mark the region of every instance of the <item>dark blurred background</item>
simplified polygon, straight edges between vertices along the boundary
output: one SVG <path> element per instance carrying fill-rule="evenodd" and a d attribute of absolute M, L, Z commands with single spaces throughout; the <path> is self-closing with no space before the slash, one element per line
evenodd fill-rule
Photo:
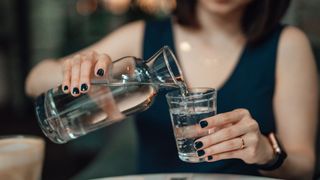
<path fill-rule="evenodd" d="M 124 24 L 138 19 L 155 18 L 162 18 L 168 15 L 175 4 L 175 0 L 136 0 L 134 4 L 129 0 L 19 0 L 0 0 L 0 7 L 0 135 L 17 134 L 30 134 L 43 136 L 34 116 L 32 100 L 26 97 L 24 91 L 24 82 L 28 72 L 34 65 L 46 58 L 57 58 L 71 53 L 89 45 L 103 37 L 111 31 Z M 43 176 L 43 180 L 84 179 L 120 175 L 135 173 L 135 130 L 131 119 L 90 134 L 64 145 L 54 144 L 47 140 Z M 320 61 L 320 20 L 319 16 L 320 0 L 309 0 L 307 1 L 293 1 L 284 22 L 288 24 L 296 25 L 306 32 L 310 39 L 318 62 Z"/>

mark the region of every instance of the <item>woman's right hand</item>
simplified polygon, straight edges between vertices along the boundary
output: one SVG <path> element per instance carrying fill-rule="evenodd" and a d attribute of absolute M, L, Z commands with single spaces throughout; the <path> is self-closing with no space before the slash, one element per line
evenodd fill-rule
<path fill-rule="evenodd" d="M 96 94 L 104 94 L 102 99 L 97 98 L 93 98 L 95 102 L 102 110 L 106 112 L 110 120 L 119 120 L 124 118 L 124 116 L 119 109 L 114 99 L 110 90 L 107 86 L 99 86 L 99 88 L 95 88 L 94 92 L 89 92 L 91 79 L 93 78 L 98 79 L 106 78 L 111 68 L 112 64 L 111 58 L 106 54 L 99 54 L 95 52 L 92 52 L 84 54 L 76 54 L 71 58 L 64 60 L 63 65 L 63 80 L 62 89 L 64 93 L 71 93 L 71 95 L 76 97 L 80 95 L 88 92 L 88 96 L 96 96 Z"/>
<path fill-rule="evenodd" d="M 106 54 L 99 54 L 93 51 L 93 52 L 82 54 L 77 54 L 71 57 L 64 60 L 63 63 L 63 76 L 62 89 L 64 93 L 71 93 L 72 96 L 78 96 L 82 93 L 87 93 L 90 88 L 90 82 L 92 78 L 104 78 L 107 73 L 108 73 L 110 68 L 112 64 L 111 58 Z"/>

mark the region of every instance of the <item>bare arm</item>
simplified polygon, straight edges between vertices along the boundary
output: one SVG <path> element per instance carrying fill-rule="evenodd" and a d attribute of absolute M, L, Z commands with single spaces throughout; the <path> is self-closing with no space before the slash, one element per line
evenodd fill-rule
<path fill-rule="evenodd" d="M 57 86 L 62 83 L 63 76 L 62 69 L 62 59 L 65 59 L 71 57 L 75 54 L 83 54 L 92 52 L 101 53 L 105 53 L 109 55 L 113 60 L 126 55 L 141 56 L 141 48 L 143 32 L 144 22 L 142 21 L 138 21 L 129 24 L 115 31 L 96 43 L 87 48 L 66 57 L 59 59 L 61 60 L 48 59 L 43 61 L 34 67 L 30 72 L 26 80 L 26 84 L 25 88 L 27 96 L 35 97 L 49 89 Z"/>
<path fill-rule="evenodd" d="M 274 101 L 275 114 L 276 118 L 276 123 L 278 130 L 278 135 L 288 155 L 288 156 L 283 165 L 277 170 L 270 172 L 263 172 L 264 175 L 290 179 L 294 178 L 301 179 L 311 179 L 314 170 L 315 160 L 315 149 L 316 127 L 318 104 L 318 83 L 316 66 L 314 57 L 312 53 L 308 39 L 298 28 L 290 27 L 285 29 L 280 40 L 278 51 L 278 57 L 276 75 L 276 87 Z"/>

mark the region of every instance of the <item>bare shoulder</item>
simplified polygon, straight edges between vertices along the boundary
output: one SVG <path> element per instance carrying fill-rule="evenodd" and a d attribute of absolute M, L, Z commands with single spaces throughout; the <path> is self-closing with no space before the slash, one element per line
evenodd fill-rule
<path fill-rule="evenodd" d="M 276 89 L 275 94 L 277 107 L 279 108 L 278 111 L 287 108 L 293 108 L 301 109 L 300 105 L 305 103 L 304 107 L 305 106 L 312 110 L 316 107 L 318 82 L 316 63 L 311 47 L 310 43 L 305 33 L 296 27 L 289 26 L 282 30 L 281 34 L 278 48 L 276 68 Z M 291 118 L 283 118 L 286 119 L 294 119 L 290 117 Z M 295 107 L 299 105 L 299 108 Z M 310 115 L 314 115 L 312 112 Z M 285 115 L 286 117 L 289 115 Z"/>
<path fill-rule="evenodd" d="M 113 58 L 118 58 L 125 55 L 129 55 L 140 56 L 143 36 L 144 30 L 143 32 L 144 26 L 144 21 L 140 20 L 141 21 L 135 21 L 122 26 L 109 34 L 98 42 L 94 44 L 87 49 L 92 50 L 102 53 L 106 53 L 108 54 Z"/>
<path fill-rule="evenodd" d="M 315 82 L 317 72 L 315 59 L 312 50 L 310 42 L 308 38 L 304 32 L 296 27 L 288 26 L 283 31 L 281 35 L 278 48 L 277 59 L 277 78 L 295 79 L 295 83 L 298 79 L 300 79 L 302 83 L 311 82 Z M 297 78 L 298 73 L 300 78 Z"/>
<path fill-rule="evenodd" d="M 298 28 L 293 26 L 289 26 L 285 28 L 281 34 L 278 49 L 278 55 L 277 60 L 279 65 L 284 65 L 284 67 L 290 64 L 291 65 L 301 65 L 306 64 L 303 66 L 310 65 L 314 65 L 315 62 L 311 47 L 310 42 L 308 38 L 304 32 Z"/>
<path fill-rule="evenodd" d="M 283 31 L 280 38 L 278 49 L 278 60 L 283 61 L 291 61 L 296 60 L 301 61 L 304 59 L 311 59 L 313 58 L 312 53 L 310 42 L 308 38 L 304 32 L 298 28 L 293 26 L 287 26 Z M 297 58 L 284 58 L 287 57 L 292 57 L 294 56 Z"/>
<path fill-rule="evenodd" d="M 286 39 L 288 40 L 292 39 L 299 40 L 307 40 L 307 36 L 306 35 L 302 30 L 297 27 L 293 26 L 288 26 L 284 28 L 282 33 L 281 35 L 282 39 Z"/>

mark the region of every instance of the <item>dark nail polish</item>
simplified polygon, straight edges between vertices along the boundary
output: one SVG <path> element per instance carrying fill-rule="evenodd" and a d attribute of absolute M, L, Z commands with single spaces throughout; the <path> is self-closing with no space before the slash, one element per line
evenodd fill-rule
<path fill-rule="evenodd" d="M 203 143 L 200 141 L 198 141 L 194 143 L 194 147 L 197 149 L 201 149 L 199 148 L 203 147 Z"/>
<path fill-rule="evenodd" d="M 213 157 L 211 155 L 207 157 L 209 161 L 213 159 Z"/>
<path fill-rule="evenodd" d="M 64 86 L 63 90 L 64 88 L 64 91 L 67 91 L 68 90 L 68 86 Z"/>
<path fill-rule="evenodd" d="M 84 84 L 81 85 L 81 91 L 87 91 L 88 89 L 88 85 L 84 83 Z"/>
<path fill-rule="evenodd" d="M 98 75 L 102 77 L 104 74 L 104 70 L 102 69 L 98 69 L 97 74 Z"/>
<path fill-rule="evenodd" d="M 203 150 L 199 150 L 198 152 L 197 150 L 197 155 L 200 157 L 204 155 L 205 153 L 205 151 Z"/>
<path fill-rule="evenodd" d="M 200 121 L 200 124 L 201 128 L 204 128 L 208 126 L 208 122 L 204 120 L 205 121 Z"/>
<path fill-rule="evenodd" d="M 79 89 L 75 87 L 74 89 L 73 87 L 73 92 L 71 93 L 75 94 L 79 94 Z"/>

